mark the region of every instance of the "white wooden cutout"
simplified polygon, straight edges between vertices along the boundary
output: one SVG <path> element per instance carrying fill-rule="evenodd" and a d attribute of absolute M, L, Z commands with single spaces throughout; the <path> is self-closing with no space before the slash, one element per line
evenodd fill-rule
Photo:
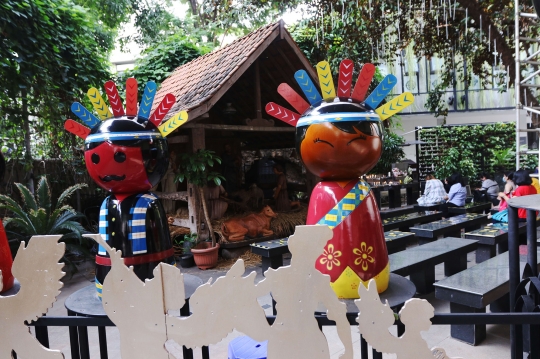
<path fill-rule="evenodd" d="M 102 289 L 102 301 L 104 309 L 108 316 L 119 329 L 120 337 L 121 354 L 122 358 L 171 358 L 163 345 L 167 340 L 165 320 L 165 315 L 168 309 L 180 309 L 184 303 L 184 289 L 183 276 L 177 268 L 162 263 L 153 270 L 154 278 L 143 282 L 135 274 L 132 267 L 125 266 L 121 252 L 111 248 L 99 234 L 86 235 L 93 239 L 105 248 L 111 259 L 111 269 L 104 281 Z"/>
<path fill-rule="evenodd" d="M 437 348 L 430 350 L 427 343 L 421 336 L 420 331 L 428 331 L 432 324 L 430 320 L 434 314 L 434 307 L 425 299 L 411 299 L 406 301 L 399 313 L 400 318 L 406 329 L 402 337 L 396 337 L 387 330 L 395 323 L 394 314 L 388 303 L 382 305 L 374 280 L 370 280 L 367 288 L 363 285 L 358 286 L 360 298 L 354 301 L 359 310 L 357 320 L 360 332 L 366 341 L 377 351 L 385 353 L 395 353 L 398 359 L 449 359 L 443 349 Z"/>
<path fill-rule="evenodd" d="M 291 265 L 266 271 L 266 278 L 254 286 L 255 272 L 250 273 L 247 277 L 241 277 L 245 270 L 243 261 L 239 260 L 224 277 L 219 278 L 213 285 L 207 284 L 199 287 L 190 300 L 190 307 L 193 314 L 187 318 L 167 317 L 169 339 L 188 347 L 196 347 L 217 342 L 227 335 L 234 328 L 258 341 L 268 340 L 268 348 L 267 359 L 296 358 L 325 359 L 330 357 L 326 338 L 319 328 L 314 316 L 315 311 L 322 302 L 328 310 L 328 317 L 336 322 L 339 336 L 345 348 L 344 358 L 352 358 L 353 354 L 351 334 L 349 324 L 346 318 L 346 305 L 338 300 L 330 285 L 330 278 L 315 269 L 314 264 L 333 232 L 326 226 L 297 226 L 295 234 L 289 238 L 288 245 L 292 256 Z M 273 325 L 268 328 L 264 313 L 258 303 L 256 298 L 270 293 L 277 304 L 277 316 Z"/>
<path fill-rule="evenodd" d="M 264 280 L 255 285 L 255 271 L 244 277 L 245 268 L 243 260 L 238 260 L 226 275 L 199 287 L 190 299 L 191 316 L 178 318 L 167 314 L 170 309 L 179 309 L 184 303 L 184 289 L 183 276 L 177 268 L 161 263 L 154 271 L 154 278 L 143 282 L 134 274 L 133 269 L 125 266 L 120 252 L 110 248 L 100 235 L 90 235 L 109 252 L 112 267 L 103 284 L 103 302 L 105 310 L 120 332 L 122 357 L 131 359 L 144 358 L 181 358 L 181 345 L 191 348 L 217 343 L 235 328 L 257 341 L 268 340 L 268 359 L 295 358 L 329 359 L 328 344 L 314 317 L 314 313 L 321 303 L 327 308 L 328 318 L 335 321 L 339 337 L 345 348 L 342 358 L 353 358 L 351 331 L 346 316 L 346 305 L 338 300 L 330 286 L 330 278 L 316 270 L 314 264 L 322 249 L 332 236 L 332 231 L 326 226 L 297 226 L 295 234 L 289 238 L 288 244 L 292 257 L 290 265 L 266 271 Z M 355 301 L 360 311 L 357 321 L 361 332 L 370 345 L 379 351 L 398 354 L 398 358 L 425 359 L 429 358 L 448 359 L 442 349 L 430 350 L 419 332 L 430 329 L 434 309 L 427 301 L 416 299 L 407 301 L 400 313 L 402 321 L 406 326 L 406 333 L 399 338 L 392 335 L 387 329 L 394 324 L 394 315 L 389 306 L 381 304 L 374 281 L 370 281 L 369 290 L 362 286 L 358 289 L 362 299 Z M 270 293 L 277 304 L 277 316 L 272 326 L 268 325 L 264 312 L 256 298 Z"/>
<path fill-rule="evenodd" d="M 55 301 L 63 285 L 60 280 L 65 273 L 61 271 L 64 264 L 58 263 L 65 251 L 65 244 L 57 241 L 63 236 L 59 235 L 50 235 L 46 236 L 33 236 L 26 247 L 25 242 L 21 243 L 12 267 L 13 276 L 20 282 L 20 288 L 17 294 L 9 296 L 0 296 L 0 347 L 0 358 L 11 358 L 12 349 L 19 357 L 28 358 L 61 359 L 65 357 L 59 350 L 51 350 L 44 347 L 33 337 L 25 323 L 34 321 L 46 313 Z"/>

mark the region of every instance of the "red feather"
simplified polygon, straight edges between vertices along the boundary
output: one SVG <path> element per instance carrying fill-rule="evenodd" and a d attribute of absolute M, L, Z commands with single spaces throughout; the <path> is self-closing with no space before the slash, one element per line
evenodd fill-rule
<path fill-rule="evenodd" d="M 71 119 L 67 119 L 64 124 L 64 128 L 69 132 L 83 139 L 87 139 L 86 138 L 90 133 L 90 129 L 87 127 Z"/>
<path fill-rule="evenodd" d="M 120 97 L 115 83 L 111 80 L 105 83 L 104 85 L 109 101 L 109 103 L 112 109 L 113 113 L 115 117 L 120 117 L 125 115 L 124 109 L 122 105 L 122 102 Z"/>
<path fill-rule="evenodd" d="M 305 112 L 310 106 L 299 94 L 286 83 L 283 83 L 278 86 L 278 92 L 297 112 L 301 114 Z"/>
<path fill-rule="evenodd" d="M 289 110 L 273 102 L 271 102 L 266 105 L 265 109 L 268 114 L 292 126 L 296 126 L 300 116 L 299 114 Z"/>
<path fill-rule="evenodd" d="M 174 104 L 176 102 L 176 98 L 173 94 L 169 93 L 164 97 L 160 104 L 152 114 L 148 120 L 156 125 L 156 127 L 160 125 L 163 119 Z"/>
<path fill-rule="evenodd" d="M 128 78 L 126 82 L 126 114 L 129 116 L 137 116 L 138 108 L 137 109 L 138 91 L 138 84 L 136 78 Z"/>
<path fill-rule="evenodd" d="M 345 59 L 341 61 L 338 80 L 338 91 L 337 95 L 341 98 L 349 98 L 351 93 L 352 83 L 352 78 L 354 67 L 353 60 Z"/>
<path fill-rule="evenodd" d="M 375 67 L 372 63 L 368 63 L 363 66 L 361 71 L 358 77 L 352 96 L 353 99 L 359 102 L 365 101 L 364 100 L 367 92 L 372 79 L 375 73 Z"/>

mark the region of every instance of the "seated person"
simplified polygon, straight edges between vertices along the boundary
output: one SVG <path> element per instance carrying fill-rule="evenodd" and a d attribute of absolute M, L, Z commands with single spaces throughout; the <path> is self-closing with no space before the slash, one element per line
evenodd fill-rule
<path fill-rule="evenodd" d="M 499 203 L 498 199 L 499 187 L 498 183 L 491 179 L 490 179 L 488 174 L 484 172 L 481 176 L 482 185 L 480 189 L 477 190 L 485 191 L 487 197 L 486 199 L 491 202 L 495 205 Z"/>
<path fill-rule="evenodd" d="M 505 183 L 505 187 L 503 192 L 499 192 L 498 195 L 497 199 L 500 201 L 498 206 L 498 210 L 501 211 L 505 210 L 507 207 L 507 203 L 505 199 L 501 196 L 501 193 L 506 195 L 509 198 L 511 198 L 514 191 L 516 187 L 513 181 L 513 176 L 514 172 L 512 171 L 508 171 L 503 174 L 503 182 Z"/>
<path fill-rule="evenodd" d="M 532 180 L 527 171 L 522 169 L 514 172 L 513 177 L 514 182 L 517 187 L 513 194 L 513 197 L 525 196 L 526 195 L 537 194 L 537 190 L 532 184 Z M 518 211 L 518 220 L 525 223 L 527 210 L 520 208 Z M 501 191 L 498 195 L 506 201 L 507 201 L 511 198 Z"/>
<path fill-rule="evenodd" d="M 443 213 L 443 217 L 447 218 L 449 213 L 448 210 L 449 207 L 460 207 L 465 205 L 466 195 L 467 197 L 467 192 L 464 181 L 463 176 L 459 173 L 455 173 L 447 179 L 448 184 L 451 186 L 447 196 L 446 195 L 447 202 L 441 205 L 440 209 Z"/>
<path fill-rule="evenodd" d="M 445 202 L 445 198 L 447 195 L 443 184 L 440 180 L 436 179 L 433 173 L 429 173 L 426 177 L 426 183 L 424 193 L 417 201 L 421 206 L 428 206 L 443 203 Z"/>

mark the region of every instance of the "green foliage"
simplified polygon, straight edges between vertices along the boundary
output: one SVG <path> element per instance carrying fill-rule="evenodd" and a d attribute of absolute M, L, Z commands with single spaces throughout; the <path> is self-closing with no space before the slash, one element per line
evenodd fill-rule
<path fill-rule="evenodd" d="M 383 149 L 381 157 L 379 161 L 375 167 L 369 173 L 381 174 L 385 174 L 391 171 L 393 162 L 394 163 L 400 162 L 405 156 L 402 145 L 404 142 L 404 138 L 394 133 L 385 130 L 383 142 Z"/>
<path fill-rule="evenodd" d="M 145 50 L 142 54 L 142 58 L 136 62 L 135 68 L 130 71 L 126 71 L 118 82 L 123 84 L 128 77 L 135 77 L 139 83 L 145 83 L 151 80 L 159 84 L 174 70 L 178 67 L 197 58 L 198 57 L 210 51 L 210 48 L 204 47 L 198 47 L 192 43 L 189 39 L 179 34 L 173 34 L 165 40 L 154 45 Z"/>
<path fill-rule="evenodd" d="M 68 0 L 6 0 L 0 4 L 0 30 L 2 37 L 0 44 L 0 79 L 2 86 L 0 93 L 0 130 L 3 144 L 17 151 L 12 155 L 19 158 L 24 154 L 29 165 L 31 156 L 38 156 L 70 158 L 73 154 L 72 146 L 76 144 L 75 137 L 62 129 L 65 119 L 72 116 L 69 109 L 73 101 L 84 97 L 88 88 L 92 86 L 100 87 L 109 77 L 109 64 L 107 58 L 113 44 L 113 31 L 92 17 L 92 12 Z"/>
<path fill-rule="evenodd" d="M 461 173 L 463 177 L 467 179 L 471 182 L 478 177 L 478 171 L 472 160 L 470 158 L 470 153 L 461 151 L 457 148 L 453 147 L 447 150 L 439 160 L 435 173 L 437 178 L 444 179 L 449 177 L 455 173 Z"/>
<path fill-rule="evenodd" d="M 476 181 L 481 171 L 491 174 L 504 170 L 513 169 L 515 165 L 515 123 L 494 123 L 485 125 L 441 126 L 418 130 L 419 139 L 427 143 L 421 146 L 418 160 L 422 176 L 433 168 L 441 179 L 446 177 L 454 171 L 459 171 L 472 182 Z M 537 155 L 522 155 L 520 160 L 522 167 L 535 168 L 538 159 Z"/>
<path fill-rule="evenodd" d="M 28 240 L 35 235 L 45 235 L 62 234 L 61 242 L 66 242 L 66 250 L 65 263 L 70 260 L 69 254 L 81 256 L 88 255 L 88 245 L 89 241 L 82 236 L 86 231 L 77 220 L 84 217 L 83 213 L 78 213 L 69 205 L 65 203 L 75 191 L 88 186 L 84 184 L 77 184 L 66 189 L 58 198 L 54 205 L 47 178 L 43 176 L 39 181 L 35 196 L 26 186 L 19 183 L 15 184 L 20 194 L 21 199 L 20 203 L 5 195 L 0 195 L 0 209 L 4 209 L 13 215 L 3 220 L 9 238 L 16 241 Z"/>
<path fill-rule="evenodd" d="M 514 166 L 515 162 L 515 151 L 511 148 L 505 148 L 503 149 L 491 149 L 491 155 L 490 159 L 492 167 L 496 169 L 500 169 L 502 170 L 510 168 Z"/>
<path fill-rule="evenodd" d="M 175 181 L 182 182 L 185 180 L 194 185 L 201 188 L 206 185 L 208 181 L 213 181 L 216 185 L 220 185 L 221 181 L 225 179 L 222 175 L 215 171 L 210 170 L 216 163 L 221 165 L 221 158 L 212 151 L 204 149 L 200 149 L 193 153 L 183 153 L 180 155 L 178 173 L 175 178 Z"/>
<path fill-rule="evenodd" d="M 344 58 L 354 59 L 357 63 L 394 64 L 397 60 L 402 62 L 401 55 L 404 50 L 412 52 L 414 58 L 425 57 L 429 60 L 433 56 L 443 60 L 443 69 L 438 72 L 438 83 L 435 88 L 431 88 L 427 108 L 438 116 L 445 116 L 449 108 L 443 99 L 444 90 L 458 81 L 468 87 L 472 84 L 472 76 L 477 75 L 482 84 L 490 89 L 493 85 L 489 80 L 494 70 L 501 76 L 508 75 L 510 87 L 515 79 L 514 44 L 514 0 L 486 1 L 459 0 L 452 2 L 427 2 L 423 0 L 399 1 L 375 0 L 288 0 L 280 2 L 285 6 L 294 6 L 302 2 L 309 10 L 306 20 L 291 28 L 292 35 L 312 63 L 328 58 L 333 67 L 337 68 L 338 62 Z M 520 35 L 538 39 L 540 31 L 535 19 L 520 18 Z M 531 1 L 521 1 L 519 12 L 535 13 Z M 521 98 L 521 103 L 539 103 L 528 90 L 526 99 Z M 530 42 L 521 42 L 521 52 L 533 53 Z M 494 58 L 493 54 L 495 41 L 499 57 L 495 60 L 501 68 L 493 69 Z M 506 84 L 498 89 L 506 92 Z M 522 64 L 523 71 L 530 65 Z"/>

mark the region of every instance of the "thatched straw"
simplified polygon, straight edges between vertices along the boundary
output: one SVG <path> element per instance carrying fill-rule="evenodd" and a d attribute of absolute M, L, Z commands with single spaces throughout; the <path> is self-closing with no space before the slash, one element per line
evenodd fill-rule
<path fill-rule="evenodd" d="M 244 264 L 246 268 L 249 267 L 253 267 L 261 265 L 262 261 L 262 256 L 255 254 L 248 250 L 238 258 L 244 260 Z M 231 268 L 234 263 L 236 263 L 237 259 L 233 259 L 227 260 L 220 257 L 218 261 L 217 266 L 213 269 L 220 270 L 227 270 Z"/>

